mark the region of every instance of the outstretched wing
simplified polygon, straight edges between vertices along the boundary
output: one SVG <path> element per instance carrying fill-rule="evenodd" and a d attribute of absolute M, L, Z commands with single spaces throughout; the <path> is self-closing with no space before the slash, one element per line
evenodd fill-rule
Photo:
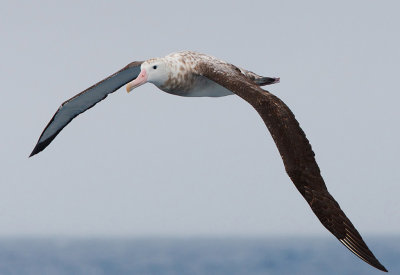
<path fill-rule="evenodd" d="M 138 76 L 140 72 L 140 67 L 143 62 L 141 61 L 137 61 L 129 64 L 124 68 L 101 81 L 62 103 L 42 133 L 35 147 L 30 155 L 30 157 L 40 152 L 45 149 L 65 126 L 75 118 L 75 117 L 89 109 L 102 100 L 106 98 L 108 94 L 112 93 Z"/>
<path fill-rule="evenodd" d="M 263 90 L 249 80 L 234 66 L 218 62 L 205 60 L 197 65 L 196 69 L 199 74 L 211 80 L 228 89 L 242 98 L 252 105 L 260 115 L 270 132 L 276 144 L 284 163 L 286 171 L 296 187 L 308 203 L 315 214 L 323 225 L 351 251 L 363 260 L 373 266 L 383 271 L 387 271 L 383 265 L 378 261 L 369 249 L 356 229 L 341 209 L 339 205 L 336 201 L 330 194 L 327 189 L 317 164 L 310 144 L 294 115 L 286 105 L 278 98 L 267 91 Z"/>

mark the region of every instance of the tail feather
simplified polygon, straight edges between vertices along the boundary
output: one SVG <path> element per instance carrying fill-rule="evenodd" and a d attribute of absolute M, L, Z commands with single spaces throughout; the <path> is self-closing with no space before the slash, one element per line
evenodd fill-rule
<path fill-rule="evenodd" d="M 273 84 L 278 83 L 280 82 L 280 78 L 266 77 L 262 77 L 258 78 L 255 78 L 254 81 L 258 86 L 270 85 Z"/>
<path fill-rule="evenodd" d="M 257 74 L 251 71 L 238 67 L 235 68 L 237 69 L 249 79 L 259 86 L 269 85 L 273 84 L 278 83 L 280 82 L 280 78 L 268 77 L 264 77 Z"/>

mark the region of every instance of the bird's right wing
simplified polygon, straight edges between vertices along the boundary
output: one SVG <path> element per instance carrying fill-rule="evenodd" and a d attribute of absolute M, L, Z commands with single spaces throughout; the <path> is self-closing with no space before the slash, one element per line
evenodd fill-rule
<path fill-rule="evenodd" d="M 383 271 L 387 271 L 383 265 L 378 261 L 365 243 L 356 229 L 335 200 L 328 191 L 321 175 L 310 144 L 294 115 L 284 102 L 272 94 L 262 89 L 245 76 L 237 67 L 214 59 L 210 60 L 204 58 L 196 67 L 197 73 L 211 80 L 228 89 L 245 100 L 254 107 L 261 117 L 271 134 L 282 158 L 287 173 L 298 190 L 308 203 L 313 211 L 325 228 L 326 228 L 343 244 L 351 251 L 367 263 Z"/>
<path fill-rule="evenodd" d="M 99 102 L 107 97 L 107 95 L 115 91 L 138 76 L 140 72 L 140 67 L 143 62 L 141 61 L 137 61 L 129 64 L 124 68 L 108 77 L 85 90 L 64 102 L 61 105 L 48 124 L 45 128 L 31 154 L 30 157 L 40 152 L 45 149 L 65 126 L 75 118 L 75 117 L 89 109 Z"/>

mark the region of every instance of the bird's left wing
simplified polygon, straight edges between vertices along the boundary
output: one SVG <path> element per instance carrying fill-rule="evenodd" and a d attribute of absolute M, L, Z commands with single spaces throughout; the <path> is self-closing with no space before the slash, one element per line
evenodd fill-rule
<path fill-rule="evenodd" d="M 65 126 L 77 116 L 89 109 L 102 100 L 106 98 L 108 94 L 115 92 L 118 89 L 138 76 L 140 72 L 140 67 L 143 62 L 141 61 L 136 61 L 129 64 L 117 72 L 90 87 L 61 104 L 61 105 L 48 124 L 45 128 L 31 154 L 30 157 L 40 152 L 45 149 Z"/>
<path fill-rule="evenodd" d="M 242 98 L 252 105 L 261 117 L 269 130 L 276 144 L 282 158 L 287 173 L 298 190 L 308 203 L 314 213 L 325 227 L 343 244 L 351 251 L 363 260 L 373 266 L 383 271 L 387 271 L 383 265 L 378 261 L 363 240 L 361 236 L 342 210 L 337 202 L 328 191 L 321 175 L 310 144 L 294 115 L 286 105 L 278 98 L 267 91 L 262 89 L 243 75 L 239 68 L 229 64 L 214 59 L 210 59 L 206 57 L 199 61 L 195 69 L 197 73 L 211 80 L 228 89 Z"/>

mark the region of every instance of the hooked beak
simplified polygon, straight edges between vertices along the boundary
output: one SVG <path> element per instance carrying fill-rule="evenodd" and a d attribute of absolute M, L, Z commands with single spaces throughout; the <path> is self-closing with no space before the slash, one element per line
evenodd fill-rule
<path fill-rule="evenodd" d="M 147 82 L 147 73 L 145 69 L 142 69 L 140 73 L 137 78 L 127 84 L 126 89 L 128 93 L 135 88 L 139 87 L 140 86 Z"/>

